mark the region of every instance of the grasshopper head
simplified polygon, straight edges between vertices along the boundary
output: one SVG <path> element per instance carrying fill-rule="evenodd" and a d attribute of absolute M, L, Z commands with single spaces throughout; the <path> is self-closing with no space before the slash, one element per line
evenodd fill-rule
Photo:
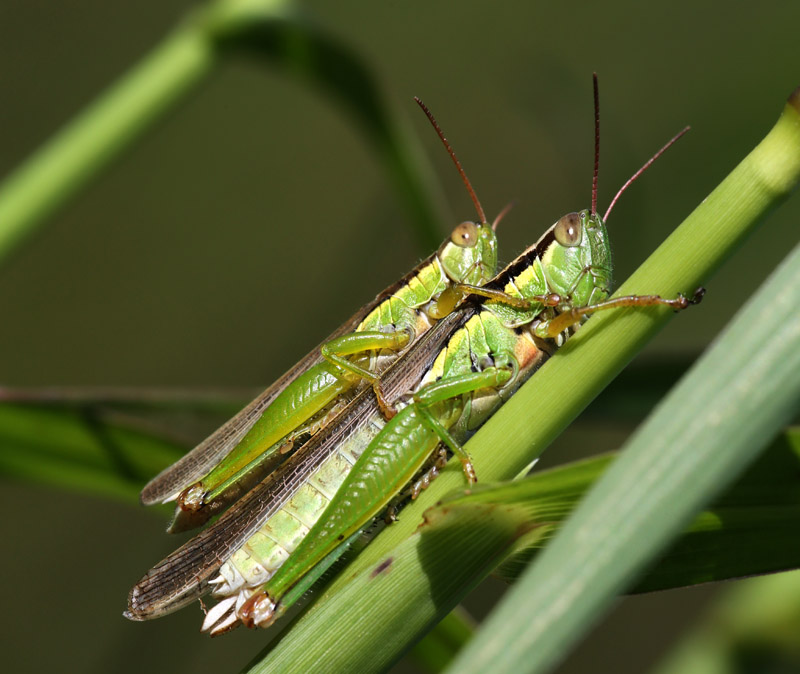
<path fill-rule="evenodd" d="M 550 291 L 570 299 L 573 303 L 581 305 L 596 302 L 606 298 L 610 294 L 611 286 L 612 266 L 611 255 L 607 231 L 602 218 L 597 214 L 584 210 L 577 213 L 570 213 L 560 218 L 553 227 L 553 240 L 541 256 Z"/>
<path fill-rule="evenodd" d="M 495 275 L 497 264 L 497 238 L 493 227 L 487 223 L 478 224 L 466 220 L 454 228 L 449 239 L 444 242 L 438 252 L 438 257 L 449 279 L 454 282 L 481 286 Z"/>

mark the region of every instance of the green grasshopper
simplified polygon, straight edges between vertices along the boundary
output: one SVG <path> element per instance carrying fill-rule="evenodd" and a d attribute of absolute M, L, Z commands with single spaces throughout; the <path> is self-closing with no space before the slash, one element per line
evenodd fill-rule
<path fill-rule="evenodd" d="M 477 210 L 480 223 L 461 222 L 436 252 L 399 281 L 386 289 L 238 414 L 185 456 L 153 479 L 142 491 L 141 500 L 146 505 L 177 500 L 178 507 L 169 531 L 180 532 L 200 525 L 248 490 L 284 459 L 300 438 L 316 433 L 336 415 L 364 382 L 371 382 L 384 413 L 390 414 L 377 383 L 379 374 L 391 360 L 408 348 L 411 343 L 455 307 L 465 294 L 494 276 L 497 264 L 497 242 L 495 229 L 504 212 L 489 226 L 483 209 L 453 150 L 427 107 L 416 99 L 435 128 L 457 168 Z"/>
<path fill-rule="evenodd" d="M 283 599 L 298 585 L 314 575 L 388 505 L 395 501 L 443 442 L 461 460 L 468 482 L 476 480 L 472 464 L 460 444 L 508 398 L 575 329 L 585 316 L 602 309 L 666 305 L 678 310 L 701 300 L 700 290 L 691 298 L 664 299 L 657 296 L 631 296 L 609 299 L 612 267 L 605 221 L 620 194 L 679 136 L 675 137 L 621 188 L 602 220 L 596 211 L 596 167 L 591 209 L 562 216 L 540 239 L 481 290 L 438 325 L 385 374 L 380 383 L 388 400 L 395 400 L 399 412 L 386 423 L 370 390 L 363 392 L 337 420 L 206 530 L 151 570 L 131 591 L 127 617 L 141 620 L 169 613 L 211 589 L 221 599 L 207 615 L 202 629 L 217 635 L 241 623 L 263 627 L 271 624 L 289 603 Z M 436 470 L 436 465 L 411 488 L 412 497 Z M 402 396 L 402 385 L 414 382 L 408 395 Z"/>
<path fill-rule="evenodd" d="M 291 550 L 318 518 L 328 499 L 319 494 L 332 495 L 360 454 L 383 427 L 385 418 L 370 387 L 359 393 L 340 415 L 300 447 L 290 459 L 280 465 L 266 478 L 238 501 L 215 522 L 151 569 L 131 591 L 126 617 L 135 620 L 146 620 L 168 614 L 201 597 L 213 588 L 221 589 L 216 578 L 223 563 L 247 543 L 265 522 L 271 521 L 273 531 L 261 537 L 267 544 L 274 546 L 276 540 L 284 541 L 285 549 Z M 463 324 L 463 314 L 455 312 L 446 316 L 424 335 L 399 359 L 392 363 L 382 375 L 381 388 L 384 396 L 392 403 L 416 384 L 430 367 L 444 340 Z M 277 547 L 277 558 L 267 567 L 278 565 L 289 554 Z"/>

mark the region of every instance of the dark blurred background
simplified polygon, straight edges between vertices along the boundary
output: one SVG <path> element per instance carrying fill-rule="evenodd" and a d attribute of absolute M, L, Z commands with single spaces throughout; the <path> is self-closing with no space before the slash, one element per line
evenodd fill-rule
<path fill-rule="evenodd" d="M 408 218 L 373 150 L 338 104 L 278 69 L 243 58 L 224 62 L 188 98 L 55 217 L 0 270 L 0 383 L 13 386 L 104 385 L 187 387 L 257 387 L 271 382 L 359 306 L 429 253 L 416 244 Z M 759 7 L 742 3 L 478 3 L 306 1 L 301 6 L 312 21 L 359 54 L 378 80 L 392 114 L 414 129 L 434 167 L 450 215 L 441 222 L 442 237 L 460 220 L 474 218 L 473 208 L 448 158 L 411 97 L 418 94 L 429 104 L 455 147 L 491 219 L 511 199 L 517 204 L 500 228 L 502 261 L 508 261 L 566 211 L 589 207 L 593 145 L 591 72 L 600 75 L 602 134 L 600 201 L 602 211 L 618 188 L 656 149 L 687 123 L 694 129 L 629 191 L 609 222 L 619 279 L 624 279 L 768 131 L 800 78 L 796 48 L 800 5 L 787 1 Z M 8 671 L 42 671 L 56 665 L 69 671 L 237 671 L 262 647 L 269 635 L 242 631 L 212 642 L 197 632 L 201 614 L 193 608 L 151 624 L 131 624 L 121 617 L 128 587 L 175 544 L 162 533 L 163 521 L 140 509 L 29 485 L 2 483 L 4 608 L 0 623 Z M 167 0 L 157 3 L 0 1 L 0 177 L 4 175 L 159 42 L 195 2 Z M 710 283 L 704 306 L 672 322 L 643 357 L 691 357 L 703 349 L 797 239 L 797 218 L 791 206 L 782 207 Z M 704 588 L 625 600 L 559 671 L 645 671 L 691 623 L 709 590 Z M 620 445 L 628 429 L 595 423 L 567 434 L 547 454 L 550 461 Z"/>

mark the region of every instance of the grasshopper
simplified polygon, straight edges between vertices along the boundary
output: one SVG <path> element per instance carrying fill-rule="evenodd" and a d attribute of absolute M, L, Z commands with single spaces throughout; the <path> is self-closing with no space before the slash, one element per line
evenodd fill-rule
<path fill-rule="evenodd" d="M 267 521 L 271 521 L 273 530 L 262 539 L 269 545 L 278 540 L 284 541 L 287 549 L 300 540 L 319 517 L 328 499 L 319 494 L 332 495 L 365 448 L 383 427 L 385 419 L 370 388 L 364 388 L 334 421 L 323 428 L 212 524 L 150 570 L 131 591 L 126 617 L 135 620 L 146 620 L 166 615 L 201 597 L 220 582 L 211 583 L 224 563 Z M 457 311 L 446 316 L 424 335 L 400 358 L 388 366 L 381 379 L 382 395 L 395 404 L 400 396 L 414 386 L 429 368 L 445 339 L 462 324 L 464 316 Z M 276 548 L 278 557 L 271 566 L 280 564 L 289 554 Z"/>
<path fill-rule="evenodd" d="M 205 531 L 153 568 L 130 592 L 128 618 L 145 620 L 177 609 L 210 589 L 221 599 L 207 615 L 202 628 L 214 636 L 241 624 L 266 627 L 288 606 L 287 595 L 333 557 L 400 494 L 444 443 L 461 462 L 468 483 L 476 479 L 469 457 L 461 445 L 576 329 L 582 320 L 596 310 L 664 305 L 680 310 L 702 298 L 700 290 L 691 298 L 664 299 L 658 296 L 629 296 L 610 299 L 612 265 L 605 221 L 621 192 L 681 135 L 679 133 L 627 182 L 614 198 L 603 219 L 596 211 L 597 147 L 591 209 L 564 215 L 532 246 L 431 331 L 383 376 L 380 386 L 398 412 L 386 422 L 370 389 L 360 394 L 334 424 L 321 433 Z M 412 497 L 437 469 L 436 465 L 411 488 Z M 599 127 L 595 78 L 596 134 Z"/>
<path fill-rule="evenodd" d="M 430 120 L 451 157 L 476 207 L 479 223 L 465 221 L 456 226 L 439 250 L 361 309 L 326 340 L 222 427 L 146 485 L 140 497 L 145 505 L 176 500 L 178 505 L 169 532 L 179 532 L 199 526 L 239 497 L 271 471 L 302 438 L 314 434 L 333 419 L 365 381 L 372 384 L 384 414 L 390 414 L 378 384 L 378 374 L 438 320 L 449 313 L 473 287 L 487 282 L 496 273 L 497 251 L 496 227 L 504 212 L 489 226 L 484 211 L 457 157 L 429 110 L 419 99 L 415 99 Z"/>

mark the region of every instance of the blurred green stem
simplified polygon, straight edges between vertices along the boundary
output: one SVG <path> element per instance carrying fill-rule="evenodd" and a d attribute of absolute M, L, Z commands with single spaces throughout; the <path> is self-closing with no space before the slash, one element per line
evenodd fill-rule
<path fill-rule="evenodd" d="M 421 641 L 414 645 L 410 653 L 412 657 L 425 671 L 433 673 L 443 671 L 454 658 L 461 648 L 465 646 L 474 633 L 475 627 L 475 621 L 462 606 L 457 606 L 438 623 L 431 630 Z"/>
<path fill-rule="evenodd" d="M 797 671 L 800 666 L 800 570 L 748 580 L 731 586 L 700 623 L 692 628 L 677 649 L 655 669 L 654 674 L 726 674 L 730 672 L 782 672 Z"/>
<path fill-rule="evenodd" d="M 37 151 L 0 185 L 0 262 L 50 215 L 61 206 L 189 90 L 208 72 L 214 61 L 213 48 L 196 22 L 188 21 L 181 25 L 158 47 L 137 66 Z"/>
<path fill-rule="evenodd" d="M 415 138 L 390 120 L 375 80 L 360 58 L 310 23 L 290 14 L 288 0 L 216 0 L 192 12 L 156 49 L 61 130 L 0 184 L 0 262 L 115 158 L 198 84 L 225 54 L 250 53 L 260 61 L 275 63 L 319 90 L 332 94 L 376 150 L 401 200 L 412 216 L 411 223 L 425 252 L 438 244 L 438 208 L 432 195 L 435 187 L 423 156 L 417 150 Z"/>

